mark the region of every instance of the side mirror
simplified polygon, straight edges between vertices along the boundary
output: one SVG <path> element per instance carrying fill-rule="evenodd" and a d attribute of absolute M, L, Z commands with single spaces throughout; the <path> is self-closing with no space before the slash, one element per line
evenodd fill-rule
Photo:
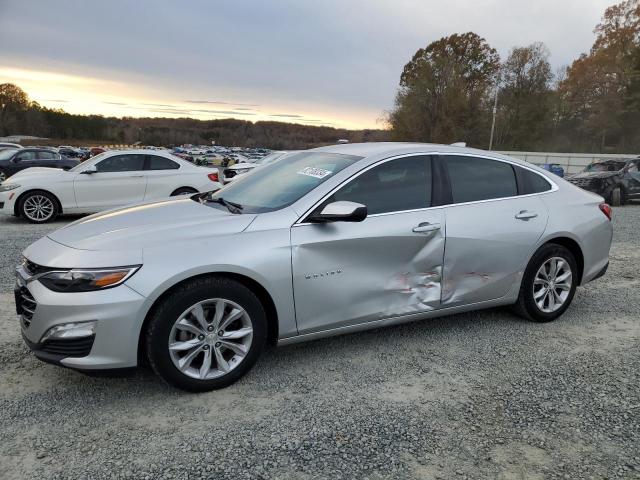
<path fill-rule="evenodd" d="M 13 164 L 14 163 L 19 163 L 21 160 L 22 159 L 18 156 L 17 156 L 12 159 Z"/>
<path fill-rule="evenodd" d="M 79 173 L 84 174 L 88 174 L 88 175 L 92 174 L 97 173 L 97 169 L 95 167 L 91 167 Z"/>
<path fill-rule="evenodd" d="M 317 223 L 323 223 L 340 221 L 349 222 L 362 222 L 367 216 L 367 206 L 358 203 L 347 201 L 337 201 L 325 205 L 320 212 L 314 213 L 309 217 L 309 221 Z"/>

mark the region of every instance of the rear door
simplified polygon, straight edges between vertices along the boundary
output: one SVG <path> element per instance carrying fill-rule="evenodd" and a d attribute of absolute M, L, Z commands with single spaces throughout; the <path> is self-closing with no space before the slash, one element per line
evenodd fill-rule
<path fill-rule="evenodd" d="M 388 160 L 365 171 L 341 187 L 317 208 L 321 208 L 332 201 L 347 200 L 367 205 L 369 215 L 364 221 L 355 223 L 337 222 L 322 224 L 302 223 L 293 226 L 291 230 L 293 282 L 297 323 L 300 334 L 374 321 L 395 316 L 434 310 L 440 306 L 440 281 L 444 251 L 445 221 L 442 207 L 432 207 L 432 178 L 430 157 L 421 155 Z"/>
<path fill-rule="evenodd" d="M 144 198 L 146 186 L 146 178 L 144 174 L 144 168 L 145 154 L 121 154 L 108 157 L 95 163 L 96 172 L 91 174 L 78 173 L 74 180 L 74 188 L 78 208 L 101 209 L 120 206 L 142 201 Z"/>
<path fill-rule="evenodd" d="M 175 189 L 182 187 L 189 186 L 188 182 L 183 185 L 179 176 L 181 165 L 173 160 L 157 155 L 146 155 L 146 164 L 144 173 L 147 181 L 145 196 L 145 200 L 151 200 L 165 198 L 170 196 Z"/>
<path fill-rule="evenodd" d="M 505 162 L 473 156 L 453 155 L 442 155 L 440 159 L 448 172 L 453 203 L 445 208 L 447 235 L 444 263 L 442 306 L 449 307 L 497 299 L 507 294 L 513 286 L 517 285 L 532 253 L 533 247 L 544 232 L 548 216 L 546 206 L 536 194 L 523 194 L 527 191 L 551 189 L 551 184 L 538 174 L 522 168 L 526 173 L 520 175 L 520 168 Z"/>

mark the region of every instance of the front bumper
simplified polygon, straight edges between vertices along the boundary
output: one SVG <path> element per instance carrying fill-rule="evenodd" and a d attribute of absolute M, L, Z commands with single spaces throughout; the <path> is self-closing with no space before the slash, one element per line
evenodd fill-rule
<path fill-rule="evenodd" d="M 19 195 L 19 188 L 14 190 L 4 192 L 0 192 L 0 214 L 13 215 L 15 214 L 14 206 L 15 208 L 15 202 Z"/>
<path fill-rule="evenodd" d="M 54 292 L 48 289 L 37 280 L 28 281 L 18 272 L 15 294 L 16 302 L 16 310 L 20 318 L 21 331 L 25 342 L 39 359 L 71 368 L 85 370 L 95 370 L 133 367 L 137 365 L 139 328 L 145 298 L 124 284 L 107 290 L 92 292 L 64 293 Z M 69 339 L 43 339 L 46 333 L 53 327 L 65 324 L 83 322 L 95 322 L 94 335 Z"/>

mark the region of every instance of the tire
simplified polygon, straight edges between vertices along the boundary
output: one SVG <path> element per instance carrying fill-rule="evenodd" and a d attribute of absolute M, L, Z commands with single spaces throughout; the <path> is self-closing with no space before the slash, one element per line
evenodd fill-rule
<path fill-rule="evenodd" d="M 181 187 L 177 189 L 171 194 L 171 196 L 175 196 L 191 194 L 198 193 L 198 191 L 190 187 Z"/>
<path fill-rule="evenodd" d="M 204 392 L 229 386 L 246 374 L 256 362 L 266 343 L 267 329 L 267 320 L 265 311 L 257 296 L 249 289 L 237 281 L 221 277 L 202 277 L 187 281 L 166 297 L 154 310 L 144 334 L 146 351 L 151 368 L 165 381 L 178 388 L 193 392 Z M 218 309 L 223 314 L 215 327 Z M 198 318 L 205 319 L 208 330 L 204 328 Z M 232 343 L 236 346 L 232 349 L 225 346 Z M 233 319 L 235 314 L 236 319 L 225 325 L 225 321 Z M 198 317 L 198 304 L 202 314 Z M 170 342 L 175 348 L 170 350 Z M 221 329 L 225 332 L 219 337 Z M 246 333 L 251 327 L 252 333 Z M 239 311 L 245 312 L 238 316 Z"/>
<path fill-rule="evenodd" d="M 623 196 L 622 191 L 620 187 L 615 187 L 612 191 L 610 195 L 610 202 L 611 206 L 621 206 L 623 201 Z"/>
<path fill-rule="evenodd" d="M 45 223 L 54 220 L 60 212 L 57 199 L 51 194 L 47 192 L 39 190 L 35 190 L 27 193 L 20 198 L 18 209 L 21 216 L 31 223 Z"/>
<path fill-rule="evenodd" d="M 539 248 L 532 257 L 524 272 L 518 299 L 513 308 L 516 314 L 531 321 L 540 322 L 551 322 L 563 314 L 569 306 L 574 296 L 578 280 L 578 272 L 576 260 L 571 252 L 563 246 L 552 243 L 548 243 Z M 541 280 L 546 275 L 550 278 L 549 272 L 551 264 L 554 260 L 558 266 L 557 260 L 562 262 L 563 266 L 557 268 L 556 276 L 551 284 L 553 291 L 549 287 L 548 280 Z M 569 281 L 559 281 L 565 274 L 570 271 Z M 562 300 L 561 305 L 557 307 L 558 299 Z M 546 270 L 540 273 L 544 265 Z M 538 304 L 542 300 L 542 307 Z M 560 284 L 561 287 L 553 288 Z M 552 300 L 554 305 L 551 309 Z M 555 296 L 552 291 L 556 292 Z"/>

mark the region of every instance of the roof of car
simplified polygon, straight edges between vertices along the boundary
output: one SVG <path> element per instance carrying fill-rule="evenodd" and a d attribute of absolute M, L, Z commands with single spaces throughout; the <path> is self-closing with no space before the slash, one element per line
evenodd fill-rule
<path fill-rule="evenodd" d="M 401 154 L 428 152 L 433 152 L 451 154 L 469 154 L 500 159 L 505 159 L 520 164 L 529 165 L 524 161 L 495 152 L 465 147 L 450 145 L 422 143 L 386 142 L 373 142 L 371 143 L 362 143 L 340 144 L 317 148 L 313 150 L 350 155 L 354 155 L 363 157 L 380 156 L 389 156 Z"/>

